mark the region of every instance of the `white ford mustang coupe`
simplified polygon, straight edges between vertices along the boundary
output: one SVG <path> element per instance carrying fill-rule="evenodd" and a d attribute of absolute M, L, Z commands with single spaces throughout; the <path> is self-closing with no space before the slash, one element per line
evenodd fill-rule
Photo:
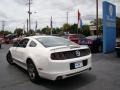
<path fill-rule="evenodd" d="M 16 64 L 27 70 L 31 81 L 35 82 L 37 81 L 39 77 L 44 78 L 51 80 L 58 80 L 62 79 L 76 75 L 80 74 L 83 71 L 87 70 L 91 70 L 91 54 L 90 49 L 86 46 L 76 44 L 66 39 L 60 37 L 52 36 L 32 36 L 30 37 L 26 37 L 20 41 L 14 44 L 13 47 L 10 48 L 6 56 L 7 58 L 8 63 L 12 65 L 15 63 Z"/>

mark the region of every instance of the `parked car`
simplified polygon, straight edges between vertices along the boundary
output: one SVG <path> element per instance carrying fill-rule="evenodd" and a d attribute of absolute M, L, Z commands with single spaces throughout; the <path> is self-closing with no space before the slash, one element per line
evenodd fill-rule
<path fill-rule="evenodd" d="M 3 38 L 0 38 L 0 49 L 1 49 L 3 41 Z"/>
<path fill-rule="evenodd" d="M 1 48 L 1 40 L 0 42 L 0 50 Z"/>
<path fill-rule="evenodd" d="M 20 36 L 18 37 L 17 37 L 13 39 L 12 38 L 12 43 L 14 43 L 18 42 L 24 38 L 24 36 Z"/>
<path fill-rule="evenodd" d="M 79 38 L 79 44 L 81 44 L 82 45 L 81 42 L 83 43 L 83 41 L 86 39 L 86 36 L 82 34 L 79 34 L 78 37 Z M 85 45 L 83 44 L 83 45 Z"/>
<path fill-rule="evenodd" d="M 83 71 L 87 70 L 91 70 L 92 65 L 91 64 L 91 53 L 89 47 L 85 45 L 81 45 L 81 46 L 68 40 L 61 37 L 51 36 L 33 36 L 29 37 L 26 37 L 22 40 L 14 44 L 9 50 L 6 57 L 9 64 L 13 65 L 15 63 L 17 64 L 26 70 L 27 70 L 31 81 L 35 82 L 37 81 L 39 76 L 42 78 L 44 78 L 52 80 L 56 80 L 65 79 L 65 78 L 80 74 Z"/>
<path fill-rule="evenodd" d="M 12 34 L 7 34 L 9 35 L 5 36 L 5 42 L 6 44 L 10 44 L 14 41 L 12 41 L 15 37 L 16 39 L 16 35 Z"/>
<path fill-rule="evenodd" d="M 66 34 L 68 35 L 64 35 L 63 37 L 70 40 L 71 41 L 75 43 L 79 44 L 79 39 L 77 35 L 75 34 Z"/>
<path fill-rule="evenodd" d="M 102 52 L 103 44 L 102 46 L 103 41 L 101 36 L 89 36 L 87 37 L 86 37 L 80 40 L 80 44 L 83 45 L 88 45 L 90 48 L 92 52 Z"/>
<path fill-rule="evenodd" d="M 116 53 L 119 58 L 120 56 L 120 42 L 117 42 L 116 49 Z"/>

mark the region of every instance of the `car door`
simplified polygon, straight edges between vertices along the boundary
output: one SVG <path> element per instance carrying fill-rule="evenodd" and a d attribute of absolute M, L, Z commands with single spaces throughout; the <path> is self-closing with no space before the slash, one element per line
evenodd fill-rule
<path fill-rule="evenodd" d="M 24 64 L 25 62 L 25 57 L 27 56 L 27 52 L 28 50 L 27 49 L 27 45 L 29 41 L 30 40 L 26 38 L 22 40 L 19 42 L 19 47 L 17 47 L 16 51 L 17 59 L 19 62 Z"/>
<path fill-rule="evenodd" d="M 17 49 L 19 46 L 19 42 L 15 42 L 14 41 L 13 46 L 11 50 L 12 57 L 13 59 L 17 59 Z"/>

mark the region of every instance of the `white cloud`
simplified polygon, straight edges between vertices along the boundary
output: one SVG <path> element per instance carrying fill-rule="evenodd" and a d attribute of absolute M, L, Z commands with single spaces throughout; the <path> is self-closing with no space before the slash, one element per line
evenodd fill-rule
<path fill-rule="evenodd" d="M 53 16 L 53 23 L 55 27 L 57 26 L 61 26 L 62 24 L 66 22 L 66 13 L 68 10 L 69 14 L 69 22 L 70 24 L 78 22 L 77 21 L 77 10 L 79 9 L 82 16 L 83 21 L 84 23 L 88 23 L 89 21 L 94 19 L 95 18 L 96 10 L 96 0 L 32 0 L 31 10 L 32 12 L 31 19 L 32 17 L 32 27 L 34 28 L 35 25 L 34 24 L 37 19 L 39 26 L 39 27 L 43 27 L 48 25 L 49 27 L 50 17 Z M 27 12 L 28 10 L 28 6 L 25 4 L 29 1 L 27 0 L 0 0 L 0 20 L 6 20 L 8 22 L 6 28 L 8 27 L 12 29 L 13 29 L 17 27 L 23 27 L 24 24 L 26 24 L 26 20 L 28 16 Z M 114 2 L 115 5 L 117 5 L 117 15 L 120 16 L 120 13 L 118 11 L 120 8 L 120 2 L 116 2 L 116 4 L 114 0 L 106 0 L 109 1 Z M 99 15 L 101 18 L 102 14 L 102 0 L 99 0 Z"/>

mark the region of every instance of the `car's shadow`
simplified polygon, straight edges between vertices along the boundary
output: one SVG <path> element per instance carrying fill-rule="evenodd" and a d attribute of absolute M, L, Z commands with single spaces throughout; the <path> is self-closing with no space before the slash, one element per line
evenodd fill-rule
<path fill-rule="evenodd" d="M 60 90 L 58 89 L 67 90 L 73 90 L 79 88 L 80 88 L 89 84 L 95 81 L 96 79 L 96 75 L 92 74 L 92 72 L 91 72 L 87 71 L 89 72 L 84 72 L 79 75 L 68 78 L 63 80 L 55 81 L 54 81 L 43 79 L 40 78 L 38 82 L 39 83 L 34 83 L 37 85 L 44 86 L 42 87 L 49 88 L 51 90 Z M 21 71 L 26 74 L 27 74 L 26 70 L 23 69 L 17 65 L 14 66 L 16 67 Z"/>
<path fill-rule="evenodd" d="M 42 80 L 38 83 L 36 84 L 41 85 L 48 88 L 52 90 L 56 90 L 60 89 L 64 90 L 62 89 L 67 90 L 75 90 L 73 89 L 77 90 L 75 89 L 79 88 L 83 86 L 87 86 L 86 85 L 91 83 L 92 82 L 96 80 L 96 76 L 92 74 L 88 73 L 90 72 L 87 72 L 83 73 L 79 75 L 72 77 L 62 80 L 58 81 L 51 81 L 43 79 L 39 79 Z"/>

